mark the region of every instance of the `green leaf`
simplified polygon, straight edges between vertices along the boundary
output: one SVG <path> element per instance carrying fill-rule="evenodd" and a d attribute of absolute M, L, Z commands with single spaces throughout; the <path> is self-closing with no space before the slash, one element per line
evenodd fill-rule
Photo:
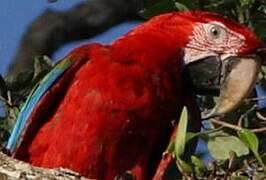
<path fill-rule="evenodd" d="M 254 3 L 254 0 L 240 0 L 240 3 L 243 8 L 251 5 Z"/>
<path fill-rule="evenodd" d="M 185 5 L 178 2 L 175 2 L 175 4 L 176 8 L 180 11 L 184 11 L 189 10 L 189 8 L 185 6 Z"/>
<path fill-rule="evenodd" d="M 261 166 L 263 167 L 265 173 L 266 171 L 266 167 L 260 156 L 258 152 L 259 146 L 259 141 L 256 135 L 256 134 L 251 131 L 247 129 L 243 129 L 239 131 L 238 130 L 238 135 L 242 141 L 246 144 L 246 146 L 250 148 L 254 155 L 257 159 Z"/>
<path fill-rule="evenodd" d="M 38 81 L 43 78 L 45 74 L 46 74 L 51 70 L 54 65 L 53 61 L 47 56 L 41 56 L 39 57 L 35 57 L 34 66 L 34 74 L 33 79 L 37 79 L 37 81 Z"/>
<path fill-rule="evenodd" d="M 205 164 L 202 162 L 202 160 L 195 156 L 191 156 L 191 160 L 192 162 L 195 166 L 197 168 L 201 171 L 204 171 L 206 168 Z"/>
<path fill-rule="evenodd" d="M 181 172 L 185 174 L 188 174 L 189 175 L 193 173 L 193 167 L 192 166 L 181 159 L 179 158 L 177 158 L 177 165 L 180 171 Z"/>
<path fill-rule="evenodd" d="M 230 170 L 235 168 L 237 164 L 237 156 L 235 152 L 234 151 L 230 151 L 229 154 L 228 169 L 230 169 Z"/>
<path fill-rule="evenodd" d="M 187 132 L 186 137 L 186 144 L 188 142 L 195 137 L 201 134 L 202 133 L 199 133 Z"/>
<path fill-rule="evenodd" d="M 251 131 L 247 129 L 242 129 L 242 130 L 237 132 L 239 137 L 246 145 L 248 147 L 254 152 L 258 152 L 259 142 L 257 136 Z"/>
<path fill-rule="evenodd" d="M 167 150 L 167 152 L 172 153 L 174 152 L 175 148 L 175 144 L 176 143 L 172 142 L 168 145 Z"/>
<path fill-rule="evenodd" d="M 233 176 L 229 178 L 227 179 L 229 180 L 249 180 L 249 177 L 243 176 Z"/>
<path fill-rule="evenodd" d="M 181 116 L 179 120 L 177 132 L 175 140 L 175 154 L 177 158 L 182 157 L 180 156 L 184 153 L 186 141 L 186 136 L 188 120 L 188 112 L 186 107 L 184 107 L 182 111 Z"/>
<path fill-rule="evenodd" d="M 212 133 L 207 136 L 209 136 L 207 140 L 208 148 L 212 156 L 217 160 L 225 160 L 230 158 L 230 153 L 231 151 L 235 152 L 238 157 L 243 155 L 247 155 L 249 152 L 249 150 L 243 142 L 237 137 L 221 131 L 213 133 Z"/>

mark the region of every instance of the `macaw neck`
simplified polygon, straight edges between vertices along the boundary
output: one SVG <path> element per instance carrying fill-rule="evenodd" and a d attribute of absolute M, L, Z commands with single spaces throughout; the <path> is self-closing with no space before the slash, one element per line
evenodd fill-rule
<path fill-rule="evenodd" d="M 151 28 L 147 28 L 144 26 L 142 26 L 129 33 L 124 37 L 117 40 L 110 46 L 117 56 L 115 59 L 122 62 L 126 62 L 128 61 L 132 62 L 134 61 L 140 65 L 151 70 L 158 71 L 171 71 L 177 63 L 178 64 L 182 63 L 183 52 L 183 48 L 186 42 L 182 39 L 174 38 L 171 32 L 165 32 L 161 29 Z"/>

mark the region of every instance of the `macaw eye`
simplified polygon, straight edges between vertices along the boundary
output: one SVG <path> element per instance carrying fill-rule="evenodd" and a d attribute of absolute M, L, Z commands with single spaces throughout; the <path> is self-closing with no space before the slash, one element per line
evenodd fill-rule
<path fill-rule="evenodd" d="M 220 37 L 223 29 L 218 25 L 214 25 L 216 24 L 212 25 L 211 26 L 209 29 L 209 34 L 212 38 L 216 39 Z"/>

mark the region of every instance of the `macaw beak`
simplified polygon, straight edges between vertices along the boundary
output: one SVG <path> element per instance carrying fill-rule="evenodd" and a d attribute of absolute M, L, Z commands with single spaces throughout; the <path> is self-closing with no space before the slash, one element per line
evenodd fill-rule
<path fill-rule="evenodd" d="M 222 61 L 219 56 L 205 59 L 194 63 L 188 66 L 186 71 L 189 75 L 192 83 L 192 88 L 198 94 L 206 94 L 219 95 L 218 101 L 214 108 L 207 112 L 201 119 L 207 119 L 212 117 L 219 116 L 223 115 L 236 109 L 244 100 L 249 94 L 253 88 L 257 80 L 260 69 L 261 64 L 261 60 L 260 56 L 250 55 L 251 56 L 239 57 L 230 57 Z"/>

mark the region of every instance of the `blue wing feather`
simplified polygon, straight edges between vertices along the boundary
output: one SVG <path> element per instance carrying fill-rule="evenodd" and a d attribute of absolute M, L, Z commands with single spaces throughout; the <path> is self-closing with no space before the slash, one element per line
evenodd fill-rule
<path fill-rule="evenodd" d="M 72 65 L 72 60 L 71 62 L 70 58 L 66 58 L 59 63 L 41 80 L 35 87 L 27 99 L 20 112 L 18 116 L 17 121 L 13 129 L 10 137 L 9 138 L 6 148 L 10 153 L 13 153 L 18 145 L 19 145 L 20 139 L 27 124 L 27 120 L 28 120 L 35 107 L 38 103 L 42 97 L 47 91 L 62 74 Z"/>

